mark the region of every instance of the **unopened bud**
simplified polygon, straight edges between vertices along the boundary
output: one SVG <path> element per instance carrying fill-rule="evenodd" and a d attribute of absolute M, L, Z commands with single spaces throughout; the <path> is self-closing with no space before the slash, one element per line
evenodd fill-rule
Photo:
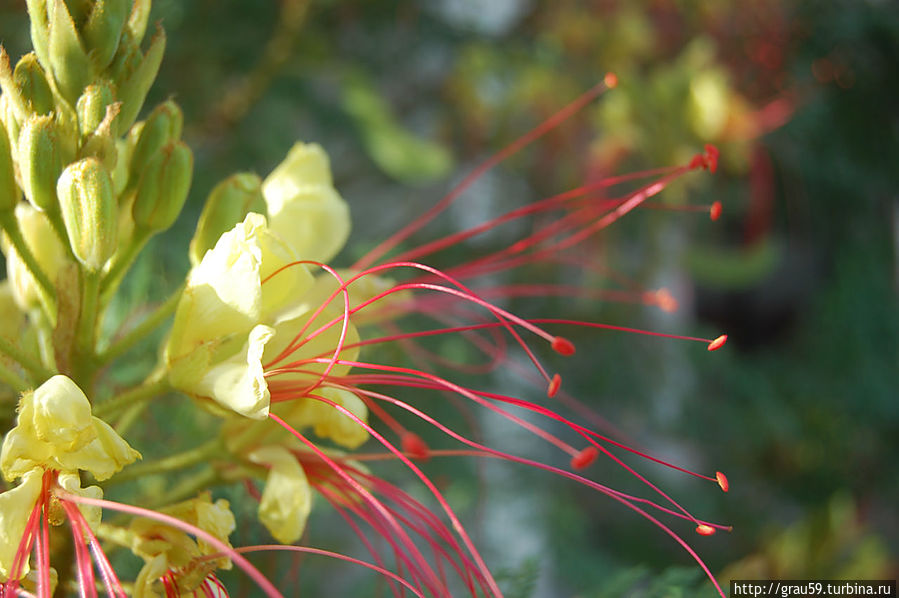
<path fill-rule="evenodd" d="M 135 68 L 129 72 L 119 82 L 119 98 L 122 103 L 122 111 L 119 125 L 121 130 L 125 130 L 133 124 L 143 105 L 148 91 L 156 77 L 164 52 L 166 39 L 163 30 L 159 29 L 151 41 L 150 47 Z"/>
<path fill-rule="evenodd" d="M 34 53 L 29 53 L 22 57 L 17 64 L 14 71 L 13 79 L 20 95 L 29 113 L 43 115 L 52 112 L 55 106 L 55 102 L 44 71 Z"/>
<path fill-rule="evenodd" d="M 52 72 L 61 93 L 73 105 L 90 80 L 91 76 L 91 67 L 87 52 L 83 46 L 74 20 L 69 11 L 68 3 L 56 0 L 48 6 L 49 25 L 48 58 Z"/>
<path fill-rule="evenodd" d="M 173 101 L 169 100 L 156 107 L 143 124 L 131 155 L 129 170 L 129 188 L 137 183 L 143 171 L 156 154 L 165 146 L 180 139 L 183 122 L 183 115 L 178 105 Z"/>
<path fill-rule="evenodd" d="M 15 216 L 24 239 L 41 269 L 47 276 L 50 281 L 55 281 L 61 268 L 66 262 L 66 250 L 53 230 L 47 217 L 27 203 L 19 203 L 15 209 Z M 25 311 L 41 305 L 41 288 L 28 267 L 12 245 L 5 238 L 3 243 L 7 264 L 7 275 L 17 304 Z"/>
<path fill-rule="evenodd" d="M 77 102 L 76 109 L 81 136 L 86 136 L 95 131 L 106 116 L 108 106 L 114 103 L 116 99 L 111 83 L 105 81 L 87 86 Z"/>
<path fill-rule="evenodd" d="M 234 227 L 237 223 L 242 222 L 248 213 L 253 212 L 265 214 L 266 208 L 261 189 L 262 180 L 256 175 L 251 173 L 237 173 L 222 181 L 212 189 L 207 199 L 190 246 L 189 256 L 192 264 L 197 266 L 208 249 L 213 248 L 221 235 Z"/>
<path fill-rule="evenodd" d="M 19 162 L 21 181 L 27 199 L 37 210 L 53 212 L 57 207 L 56 184 L 63 167 L 57 126 L 53 116 L 32 116 L 24 125 L 19 136 L 17 153 Z"/>
<path fill-rule="evenodd" d="M 117 50 L 124 26 L 130 11 L 130 0 L 97 0 L 83 29 L 83 35 L 89 55 L 98 71 L 104 69 L 112 60 Z"/>
<path fill-rule="evenodd" d="M 139 44 L 145 33 L 149 17 L 151 6 L 151 0 L 134 0 L 127 22 L 127 30 Z"/>
<path fill-rule="evenodd" d="M 18 202 L 19 198 L 19 193 L 15 178 L 14 168 L 12 160 L 11 149 L 7 132 L 1 121 L 0 124 L 0 211 L 4 212 L 13 210 Z"/>
<path fill-rule="evenodd" d="M 167 229 L 175 222 L 185 202 L 190 186 L 192 175 L 193 160 L 191 150 L 182 142 L 168 144 L 150 160 L 141 176 L 136 193 L 132 213 L 136 226 L 157 232 Z"/>
<path fill-rule="evenodd" d="M 87 268 L 93 271 L 99 271 L 106 262 L 114 253 L 117 247 L 117 231 L 118 225 L 117 204 L 109 174 L 100 162 L 94 158 L 85 158 L 66 167 L 59 178 L 57 189 L 61 211 L 73 254 Z"/>

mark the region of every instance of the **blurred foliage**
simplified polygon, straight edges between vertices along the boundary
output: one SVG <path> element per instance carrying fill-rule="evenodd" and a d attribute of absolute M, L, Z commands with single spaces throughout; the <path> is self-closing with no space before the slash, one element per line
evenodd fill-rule
<path fill-rule="evenodd" d="M 581 349 L 605 364 L 567 377 L 565 387 L 619 426 L 619 433 L 693 468 L 727 471 L 732 491 L 726 496 L 679 478 L 662 478 L 697 513 L 734 525 L 734 533 L 693 540 L 723 584 L 732 577 L 896 577 L 899 529 L 895 506 L 899 493 L 899 318 L 895 251 L 899 152 L 899 11 L 895 2 L 832 0 L 698 2 L 665 0 L 364 1 L 155 0 L 153 18 L 165 21 L 170 46 L 151 105 L 174 93 L 185 109 L 186 137 L 196 151 L 198 173 L 190 201 L 196 214 L 211 186 L 234 170 L 268 171 L 297 138 L 321 143 L 331 154 L 337 186 L 353 206 L 356 231 L 349 251 L 356 255 L 435 201 L 449 172 L 465 173 L 477 162 L 534 126 L 613 70 L 621 84 L 594 106 L 499 168 L 477 191 L 497 203 L 540 197 L 608 175 L 679 162 L 711 142 L 722 148 L 722 171 L 715 177 L 695 177 L 662 199 L 673 204 L 724 202 L 725 214 L 717 227 L 680 224 L 695 241 L 689 256 L 670 244 L 669 230 L 654 213 L 618 229 L 616 241 L 596 248 L 639 280 L 657 276 L 662 265 L 691 269 L 691 278 L 677 283 L 696 321 L 661 320 L 662 326 L 687 331 L 725 329 L 732 341 L 712 358 L 655 341 L 575 338 Z M 667 537 L 594 494 L 524 474 L 518 492 L 532 492 L 545 504 L 547 559 L 518 558 L 500 576 L 510 596 L 549 595 L 672 597 L 694 595 L 704 578 Z M 148 253 L 129 285 L 134 296 L 161 296 L 183 270 L 190 230 L 175 230 Z M 625 325 L 645 316 L 649 328 L 660 323 L 632 307 L 564 299 L 538 308 Z M 23 1 L 1 0 L 0 38 L 14 56 L 27 44 Z M 459 495 L 480 497 L 484 488 L 471 468 L 440 470 L 432 463 L 428 473 L 445 476 Z M 595 473 L 615 488 L 633 481 L 602 464 Z M 309 531 L 321 546 L 337 523 L 325 517 Z M 654 238 L 655 251 L 637 253 L 627 236 Z M 473 214 L 489 213 L 491 200 L 474 200 Z M 479 499 L 469 499 L 474 517 L 481 513 Z"/>

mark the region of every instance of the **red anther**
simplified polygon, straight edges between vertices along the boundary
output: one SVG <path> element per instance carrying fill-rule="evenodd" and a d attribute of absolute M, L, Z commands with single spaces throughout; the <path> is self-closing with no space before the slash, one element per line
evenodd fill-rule
<path fill-rule="evenodd" d="M 691 160 L 688 166 L 691 169 L 702 168 L 706 168 L 706 157 L 702 154 L 695 154 Z"/>
<path fill-rule="evenodd" d="M 424 460 L 428 459 L 430 450 L 427 444 L 417 434 L 410 432 L 406 432 L 401 439 L 401 445 L 404 452 L 410 455 L 414 458 Z"/>
<path fill-rule="evenodd" d="M 576 470 L 581 470 L 586 468 L 592 464 L 597 459 L 599 452 L 594 446 L 588 446 L 582 450 L 572 458 L 570 463 L 572 468 Z"/>
<path fill-rule="evenodd" d="M 719 487 L 725 492 L 729 492 L 729 483 L 727 478 L 723 472 L 717 471 L 716 473 L 716 477 Z"/>
<path fill-rule="evenodd" d="M 551 346 L 553 350 L 564 356 L 569 356 L 575 354 L 575 347 L 573 343 L 563 337 L 558 336 L 553 339 Z"/>
<path fill-rule="evenodd" d="M 661 288 L 654 292 L 655 303 L 659 308 L 668 313 L 672 313 L 678 310 L 678 303 L 667 288 Z"/>
<path fill-rule="evenodd" d="M 607 88 L 611 89 L 616 87 L 618 84 L 618 78 L 616 74 L 612 72 L 605 73 L 605 75 L 603 80 Z"/>
<path fill-rule="evenodd" d="M 700 535 L 707 536 L 713 535 L 717 531 L 713 527 L 703 524 L 699 524 L 696 529 L 696 533 Z"/>
<path fill-rule="evenodd" d="M 718 337 L 709 343 L 707 347 L 707 351 L 714 351 L 722 347 L 726 343 L 728 336 L 725 334 Z"/>
<path fill-rule="evenodd" d="M 722 205 L 720 201 L 716 201 L 711 205 L 709 214 L 712 221 L 716 221 L 720 218 L 722 211 Z"/>
<path fill-rule="evenodd" d="M 554 397 L 557 393 L 560 387 L 561 383 L 561 378 L 559 374 L 554 374 L 551 380 L 547 390 L 547 396 L 550 398 Z"/>
<path fill-rule="evenodd" d="M 716 172 L 718 160 L 720 153 L 717 147 L 707 143 L 704 147 L 705 153 L 705 162 L 704 166 L 712 173 Z"/>

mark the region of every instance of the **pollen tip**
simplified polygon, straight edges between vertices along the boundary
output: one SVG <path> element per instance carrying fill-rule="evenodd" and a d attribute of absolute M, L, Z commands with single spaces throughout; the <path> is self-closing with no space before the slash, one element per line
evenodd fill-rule
<path fill-rule="evenodd" d="M 719 349 L 726 343 L 728 336 L 725 334 L 718 337 L 709 343 L 707 347 L 707 351 L 715 351 Z"/>
<path fill-rule="evenodd" d="M 701 524 L 696 527 L 696 533 L 700 535 L 707 536 L 711 536 L 716 532 L 715 528 L 705 524 Z"/>
<path fill-rule="evenodd" d="M 428 459 L 430 450 L 427 444 L 417 434 L 410 432 L 406 432 L 401 439 L 401 446 L 404 452 L 408 454 L 414 458 L 424 460 Z"/>
<path fill-rule="evenodd" d="M 605 75 L 603 80 L 607 88 L 611 89 L 615 88 L 618 84 L 618 78 L 616 74 L 612 72 L 607 72 Z"/>
<path fill-rule="evenodd" d="M 716 479 L 719 486 L 725 493 L 729 491 L 729 482 L 726 476 L 723 472 L 717 471 L 716 474 Z"/>
<path fill-rule="evenodd" d="M 552 399 L 557 393 L 560 387 L 561 383 L 561 379 L 560 375 L 556 372 L 551 379 L 547 391 L 547 396 Z"/>
<path fill-rule="evenodd" d="M 588 467 L 597 459 L 599 452 L 594 446 L 588 446 L 580 451 L 580 452 L 571 459 L 571 467 L 576 470 L 581 470 Z"/>
<path fill-rule="evenodd" d="M 561 336 L 556 336 L 552 342 L 552 349 L 563 356 L 569 356 L 575 354 L 575 347 L 573 343 Z"/>
<path fill-rule="evenodd" d="M 720 201 L 715 201 L 710 208 L 709 214 L 712 221 L 716 221 L 720 218 L 722 211 L 722 205 Z"/>

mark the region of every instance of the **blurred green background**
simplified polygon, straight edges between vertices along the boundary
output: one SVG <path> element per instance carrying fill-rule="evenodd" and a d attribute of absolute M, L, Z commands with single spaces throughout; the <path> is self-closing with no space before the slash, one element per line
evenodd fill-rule
<path fill-rule="evenodd" d="M 714 225 L 700 215 L 642 212 L 617 225 L 603 241 L 604 261 L 648 286 L 667 285 L 682 304 L 676 315 L 637 305 L 566 299 L 511 304 L 522 313 L 587 319 L 692 335 L 730 333 L 728 348 L 712 355 L 689 344 L 593 331 L 576 334 L 579 356 L 558 364 L 568 390 L 609 421 L 629 442 L 690 468 L 728 473 L 730 493 L 636 460 L 629 460 L 700 516 L 733 525 L 733 533 L 700 538 L 686 525 L 675 527 L 694 545 L 724 585 L 731 578 L 896 578 L 899 545 L 899 325 L 897 261 L 899 206 L 899 7 L 890 1 L 466 0 L 281 0 L 156 0 L 153 15 L 168 31 L 168 52 L 148 107 L 172 95 L 185 109 L 185 138 L 195 151 L 197 170 L 187 216 L 147 253 L 128 291 L 135 302 L 164 297 L 187 269 L 186 248 L 207 191 L 236 169 L 268 173 L 296 139 L 319 142 L 330 153 L 337 187 L 352 206 L 355 231 L 339 263 L 348 263 L 434 202 L 475 165 L 613 71 L 621 84 L 564 126 L 482 178 L 459 206 L 421 236 L 468 226 L 512 207 L 604 176 L 678 163 L 712 142 L 723 151 L 717 175 L 695 175 L 665 193 L 671 205 L 724 203 L 724 216 Z M 511 466 L 434 463 L 426 468 L 460 507 L 509 596 L 697 596 L 710 592 L 699 569 L 666 535 L 595 492 Z M 300 579 L 312 595 L 381 595 L 368 574 L 343 578 L 346 566 L 309 560 Z M 0 38 L 14 58 L 29 49 L 24 1 L 0 0 Z M 357 552 L 338 520 L 320 503 L 306 541 Z M 485 417 L 480 423 L 486 438 L 513 451 L 548 460 L 530 437 Z M 590 475 L 614 488 L 637 489 L 634 479 L 601 459 Z M 535 398 L 541 394 L 499 372 L 496 386 Z M 240 528 L 234 544 L 265 540 Z M 473 245 L 445 259 L 474 255 L 486 246 Z M 136 373 L 155 357 L 148 353 L 133 360 Z M 562 283 L 572 272 L 541 272 Z"/>

